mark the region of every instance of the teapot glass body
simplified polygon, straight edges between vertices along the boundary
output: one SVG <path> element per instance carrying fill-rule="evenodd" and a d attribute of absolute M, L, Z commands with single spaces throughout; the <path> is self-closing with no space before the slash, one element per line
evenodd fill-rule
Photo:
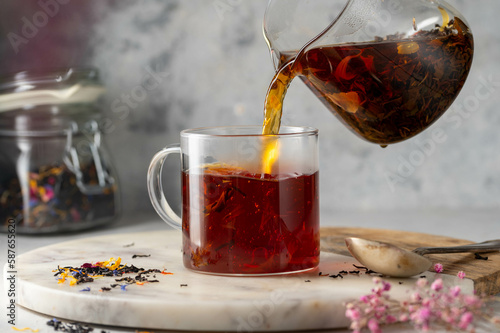
<path fill-rule="evenodd" d="M 456 98 L 464 84 L 471 66 L 473 54 L 473 35 L 466 21 L 458 11 L 443 1 L 435 0 L 319 0 L 315 2 L 295 0 L 270 0 L 264 22 L 264 31 L 276 69 L 286 76 L 299 76 L 331 112 L 358 136 L 368 141 L 382 145 L 392 144 L 409 138 L 425 130 L 445 112 Z"/>

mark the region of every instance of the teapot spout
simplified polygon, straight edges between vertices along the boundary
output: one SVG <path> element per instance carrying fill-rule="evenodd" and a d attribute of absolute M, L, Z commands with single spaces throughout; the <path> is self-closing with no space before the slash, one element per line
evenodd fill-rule
<path fill-rule="evenodd" d="M 337 19 L 352 0 L 317 0 L 313 1 L 293 0 L 269 0 L 264 16 L 263 27 L 263 34 L 269 49 L 274 67 L 276 72 L 286 63 L 297 56 L 299 52 L 306 44 L 320 35 Z"/>

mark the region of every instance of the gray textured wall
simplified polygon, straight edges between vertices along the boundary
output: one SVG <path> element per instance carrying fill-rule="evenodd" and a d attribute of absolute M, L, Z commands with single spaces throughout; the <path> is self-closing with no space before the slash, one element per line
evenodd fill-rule
<path fill-rule="evenodd" d="M 141 0 L 135 1 L 66 1 L 38 32 L 15 50 L 6 38 L 9 32 L 21 33 L 24 17 L 30 19 L 42 9 L 36 1 L 3 0 L 0 9 L 0 68 L 2 72 L 37 67 L 72 65 L 77 66 L 91 65 L 100 69 L 108 93 L 102 103 L 104 112 L 114 122 L 106 136 L 120 176 L 125 212 L 152 211 L 146 191 L 146 171 L 151 156 L 164 145 L 178 141 L 179 131 L 185 128 L 204 126 L 261 123 L 264 96 L 274 70 L 260 29 L 267 0 L 252 1 L 206 0 L 182 1 Z M 499 35 L 496 28 L 500 2 L 495 0 L 482 0 L 478 2 L 456 0 L 451 2 L 469 21 L 475 37 L 475 58 L 470 76 L 461 94 L 447 114 L 428 130 L 414 139 L 383 149 L 356 138 L 323 107 L 299 80 L 292 84 L 285 102 L 284 124 L 315 126 L 320 129 L 321 189 L 322 213 L 324 217 L 335 211 L 458 208 L 498 208 L 500 204 L 500 114 L 498 110 L 500 95 Z M 147 95 L 134 98 L 133 94 L 150 74 L 155 71 L 160 85 L 147 91 Z M 428 155 L 419 144 L 433 139 L 433 130 L 443 130 L 446 138 L 443 142 L 434 142 L 432 150 Z M 228 6 L 222 16 L 215 10 L 214 3 L 224 3 Z M 170 191 L 175 198 L 178 184 L 174 174 Z M 177 165 L 173 161 L 166 169 L 176 173 Z"/>

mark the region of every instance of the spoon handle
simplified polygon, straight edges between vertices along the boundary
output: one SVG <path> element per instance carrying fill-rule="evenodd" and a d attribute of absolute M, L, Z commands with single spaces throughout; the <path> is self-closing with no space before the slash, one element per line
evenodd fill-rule
<path fill-rule="evenodd" d="M 487 241 L 481 243 L 477 243 L 459 246 L 449 247 L 421 247 L 413 250 L 414 253 L 421 255 L 428 254 L 451 253 L 459 253 L 470 252 L 479 253 L 496 251 L 500 251 L 500 239 Z"/>

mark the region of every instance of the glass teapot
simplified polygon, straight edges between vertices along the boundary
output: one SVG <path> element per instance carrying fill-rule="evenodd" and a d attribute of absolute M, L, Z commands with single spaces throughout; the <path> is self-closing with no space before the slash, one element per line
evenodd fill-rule
<path fill-rule="evenodd" d="M 288 85 L 295 76 L 299 76 L 331 112 L 358 136 L 368 141 L 384 146 L 405 140 L 425 130 L 445 112 L 456 98 L 464 84 L 471 66 L 473 54 L 473 38 L 468 23 L 458 11 L 442 0 L 270 0 L 265 14 L 263 30 L 277 73 L 270 88 L 282 102 Z M 266 114 L 272 107 L 269 91 L 266 103 Z M 281 117 L 281 103 L 275 103 L 274 108 L 279 108 Z"/>

